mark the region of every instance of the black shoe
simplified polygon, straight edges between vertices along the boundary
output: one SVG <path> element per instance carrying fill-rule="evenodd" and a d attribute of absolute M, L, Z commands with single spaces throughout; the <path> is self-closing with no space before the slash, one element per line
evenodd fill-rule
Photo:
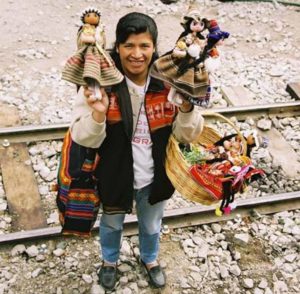
<path fill-rule="evenodd" d="M 163 288 L 166 284 L 166 279 L 162 269 L 161 269 L 160 265 L 154 266 L 149 269 L 147 267 L 145 263 L 141 260 L 141 262 L 146 270 L 151 283 L 153 287 L 158 288 Z"/>
<path fill-rule="evenodd" d="M 112 266 L 106 265 L 103 264 L 100 270 L 99 275 L 99 280 L 100 284 L 104 289 L 109 290 L 113 290 L 115 287 L 117 279 L 117 270 L 116 266 Z"/>

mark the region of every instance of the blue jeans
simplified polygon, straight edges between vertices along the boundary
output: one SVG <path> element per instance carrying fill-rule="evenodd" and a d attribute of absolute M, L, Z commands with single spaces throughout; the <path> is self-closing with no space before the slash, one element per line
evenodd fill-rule
<path fill-rule="evenodd" d="M 148 200 L 151 189 L 151 184 L 134 192 L 134 196 L 136 203 L 136 208 L 137 212 L 139 233 L 140 255 L 142 260 L 146 263 L 154 262 L 157 258 L 159 249 L 159 241 L 162 217 L 163 217 L 163 212 L 167 201 L 162 201 L 153 205 L 149 204 Z M 124 218 L 125 218 L 125 214 L 117 214 L 113 215 L 103 214 L 100 223 L 100 242 L 103 260 L 110 263 L 114 263 L 118 261 L 119 257 L 122 234 Z"/>

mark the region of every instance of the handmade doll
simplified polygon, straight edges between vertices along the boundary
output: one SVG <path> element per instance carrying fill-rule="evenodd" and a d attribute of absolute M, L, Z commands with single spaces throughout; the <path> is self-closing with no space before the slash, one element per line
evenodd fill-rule
<path fill-rule="evenodd" d="M 264 171 L 260 169 L 255 168 L 251 161 L 250 155 L 251 151 L 256 145 L 258 141 L 255 131 L 247 134 L 243 139 L 235 134 L 230 135 L 223 138 L 211 146 L 206 146 L 206 152 L 210 155 L 206 161 L 199 164 L 191 165 L 190 172 L 196 182 L 198 182 L 211 196 L 217 200 L 222 200 L 221 205 L 216 210 L 216 215 L 228 214 L 237 206 L 234 202 L 234 195 L 238 192 L 242 193 L 249 182 L 256 180 L 264 175 Z M 247 152 L 244 151 L 246 146 Z"/>
<path fill-rule="evenodd" d="M 105 51 L 105 35 L 104 28 L 100 20 L 101 14 L 99 10 L 94 8 L 87 8 L 82 12 L 81 19 L 83 24 L 78 31 L 77 40 L 78 51 L 72 57 L 68 59 L 62 73 L 62 78 L 79 86 L 87 86 L 91 89 L 95 99 L 102 99 L 101 94 L 100 87 L 105 87 L 114 85 L 119 83 L 123 80 L 123 76 L 115 66 L 115 65 L 109 54 Z"/>
<path fill-rule="evenodd" d="M 211 57 L 215 57 L 220 56 L 216 47 L 222 45 L 224 41 L 224 39 L 227 39 L 228 38 L 230 34 L 227 32 L 220 30 L 220 29 L 216 20 L 210 20 L 208 27 L 209 35 L 208 33 L 207 38 L 208 54 L 209 52 Z"/>
<path fill-rule="evenodd" d="M 189 66 L 199 59 L 206 43 L 205 38 L 201 33 L 206 29 L 208 22 L 206 19 L 201 19 L 200 13 L 196 8 L 192 7 L 185 16 L 183 16 L 181 24 L 184 28 L 184 32 L 179 36 L 174 49 L 166 53 L 162 57 L 155 61 L 150 71 L 150 75 L 171 85 L 171 90 L 168 98 L 170 101 L 174 100 L 174 95 L 176 95 L 176 91 L 186 96 L 190 96 L 198 99 L 206 97 L 209 85 L 209 77 L 203 63 Z"/>

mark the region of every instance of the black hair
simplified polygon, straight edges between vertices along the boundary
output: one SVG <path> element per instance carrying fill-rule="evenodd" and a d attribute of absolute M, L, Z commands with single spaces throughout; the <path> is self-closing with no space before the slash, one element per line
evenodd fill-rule
<path fill-rule="evenodd" d="M 181 38 L 187 35 L 192 32 L 190 28 L 190 26 L 192 22 L 194 19 L 192 18 L 188 18 L 188 20 L 186 24 L 185 23 L 185 28 L 186 28 L 179 37 L 177 41 Z M 204 23 L 204 26 L 203 31 L 208 28 L 209 22 L 206 18 L 204 18 L 200 21 Z M 202 32 L 197 32 L 196 36 L 198 36 L 196 37 L 202 40 L 206 38 L 202 35 Z"/>
<path fill-rule="evenodd" d="M 91 7 L 90 7 L 86 9 L 82 12 L 81 16 L 81 20 L 84 24 L 84 18 L 87 14 L 92 13 L 93 13 L 97 14 L 99 18 L 101 17 L 101 13 L 98 9 Z"/>
<path fill-rule="evenodd" d="M 149 16 L 142 13 L 134 12 L 127 14 L 120 19 L 117 25 L 116 32 L 116 40 L 114 46 L 112 50 L 111 55 L 118 69 L 123 72 L 119 55 L 117 52 L 117 48 L 120 44 L 125 43 L 131 34 L 138 34 L 147 32 L 151 35 L 152 39 L 155 49 L 157 49 L 157 44 L 158 33 L 157 26 L 154 20 Z M 158 58 L 157 50 L 153 54 L 152 59 L 150 65 Z"/>

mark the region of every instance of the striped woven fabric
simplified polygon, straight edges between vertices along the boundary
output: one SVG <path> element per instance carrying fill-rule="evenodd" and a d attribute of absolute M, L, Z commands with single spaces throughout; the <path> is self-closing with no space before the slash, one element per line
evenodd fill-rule
<path fill-rule="evenodd" d="M 209 77 L 207 72 L 204 66 L 198 65 L 196 68 L 192 67 L 187 70 L 184 74 L 179 74 L 179 67 L 182 60 L 175 58 L 173 58 L 171 54 L 168 54 L 163 56 L 155 61 L 151 68 L 150 75 L 158 79 L 168 83 L 179 91 L 189 96 L 197 98 L 202 97 L 206 95 L 209 84 Z"/>
<path fill-rule="evenodd" d="M 62 234 L 67 235 L 71 234 L 74 235 L 88 237 L 91 235 L 91 231 L 98 214 L 100 202 L 95 185 L 95 180 L 93 176 L 93 172 L 97 164 L 98 158 L 95 149 L 87 148 L 81 146 L 72 141 L 69 130 L 65 137 L 62 149 L 58 174 L 58 192 L 56 200 L 59 212 L 59 217 L 62 227 Z M 70 160 L 72 157 L 72 163 Z"/>
<path fill-rule="evenodd" d="M 83 86 L 88 85 L 88 80 L 90 79 L 95 80 L 99 83 L 101 87 L 111 86 L 119 83 L 123 80 L 123 76 L 119 70 L 115 66 L 113 61 L 108 53 L 104 55 L 99 52 L 98 48 L 94 45 L 85 45 L 78 50 L 73 56 L 68 59 L 62 73 L 62 79 L 68 81 L 77 85 Z"/>

